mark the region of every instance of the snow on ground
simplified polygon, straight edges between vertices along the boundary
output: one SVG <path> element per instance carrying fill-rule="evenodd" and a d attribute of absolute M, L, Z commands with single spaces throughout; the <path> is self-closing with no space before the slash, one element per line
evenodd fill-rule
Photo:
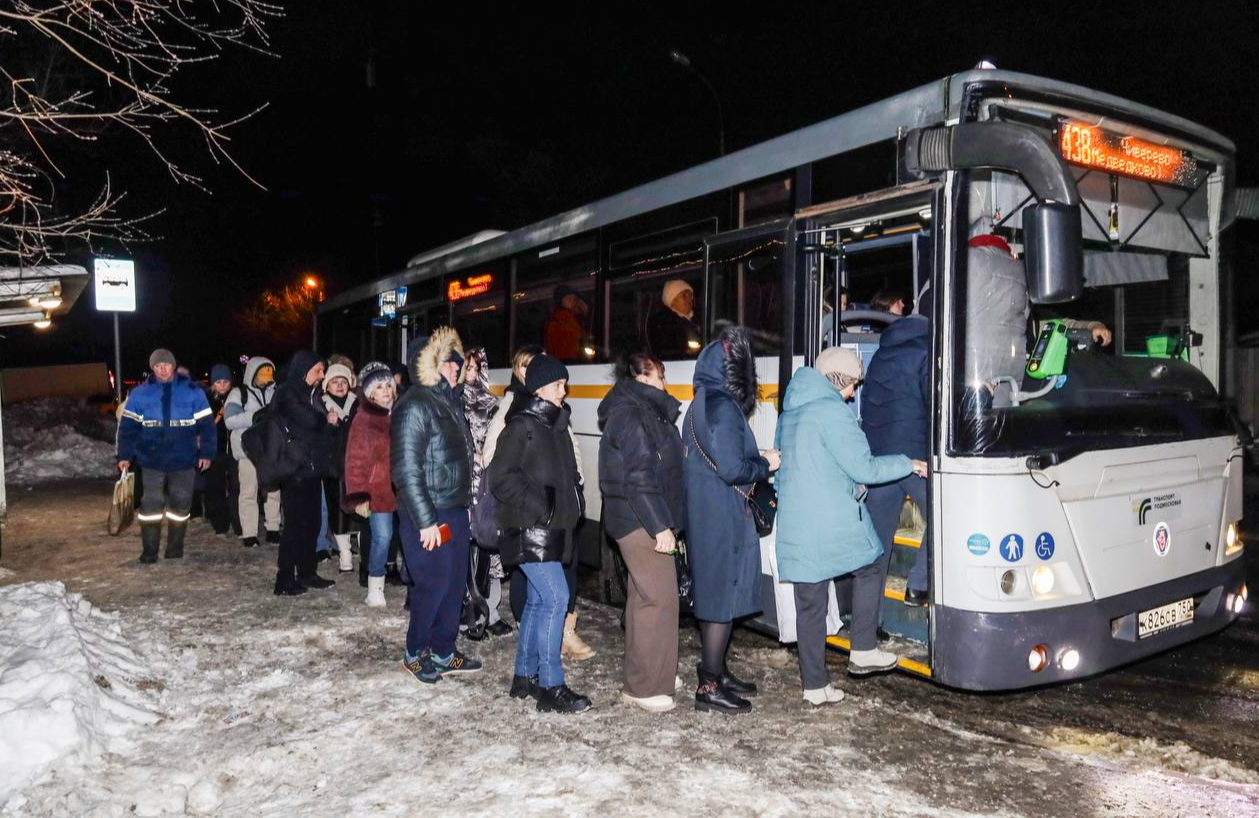
<path fill-rule="evenodd" d="M 1244 783 L 1257 765 L 1210 768 L 1209 755 L 1172 767 L 1162 744 L 1123 744 L 1113 730 L 1076 728 L 1056 735 L 1057 746 L 1021 737 L 1006 724 L 988 729 L 995 698 L 968 696 L 901 679 L 921 698 L 897 701 L 897 679 L 851 681 L 837 655 L 831 676 L 849 695 L 841 706 L 818 711 L 802 704 L 793 653 L 759 637 L 741 634 L 732 650 L 732 666 L 762 686 L 751 715 L 735 718 L 693 712 L 684 691 L 674 712 L 652 716 L 619 703 L 621 634 L 615 609 L 582 601 L 580 630 L 600 654 L 567 667 L 571 686 L 592 696 L 596 708 L 581 716 L 544 715 L 506 695 L 516 645 L 512 637 L 462 645 L 487 665 L 481 674 L 421 686 L 398 667 L 406 622 L 399 589 L 387 588 L 388 609 L 368 610 L 352 574 L 329 590 L 289 599 L 272 596 L 275 548 L 246 549 L 194 523 L 185 560 L 139 567 L 137 536 L 106 537 L 98 510 L 109 483 L 61 486 L 19 497 L 5 531 L 4 564 L 15 572 L 5 593 L 26 593 L 55 576 L 119 616 L 86 618 L 111 625 L 112 657 L 127 657 L 110 671 L 81 666 L 67 674 L 76 690 L 91 689 L 96 673 L 134 697 L 156 720 L 93 756 L 66 757 L 21 793 L 26 800 L 0 814 L 30 816 L 382 816 L 446 813 L 474 816 L 850 816 L 1126 816 L 1259 814 L 1259 786 Z M 698 645 L 692 630 L 682 629 L 681 674 L 692 685 Z M 1211 779 L 1225 768 L 1233 784 Z M 58 527 L 44 522 L 55 507 Z"/>
<path fill-rule="evenodd" d="M 0 689 L 0 802 L 8 811 L 21 808 L 23 800 L 17 793 L 52 769 L 61 777 L 90 762 L 103 752 L 124 753 L 131 745 L 125 738 L 138 725 L 156 722 L 151 700 L 137 686 L 146 671 L 122 636 L 118 615 L 100 612 L 78 594 L 68 594 L 60 582 L 39 582 L 0 587 Z"/>
<path fill-rule="evenodd" d="M 15 486 L 30 486 L 55 480 L 98 477 L 108 477 L 115 473 L 113 440 L 116 424 L 112 414 L 102 414 L 95 405 L 73 399 L 44 399 L 8 405 L 3 408 L 5 476 L 8 483 Z"/>

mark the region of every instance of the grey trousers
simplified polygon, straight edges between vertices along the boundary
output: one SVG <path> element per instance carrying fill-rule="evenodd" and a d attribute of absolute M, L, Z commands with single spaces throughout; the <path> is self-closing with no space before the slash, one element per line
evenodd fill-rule
<path fill-rule="evenodd" d="M 142 525 L 160 525 L 164 517 L 174 523 L 182 523 L 187 522 L 192 501 L 196 472 L 195 468 L 176 471 L 161 471 L 150 468 L 141 468 L 141 474 L 143 493 L 137 519 Z"/>
<path fill-rule="evenodd" d="M 641 698 L 663 695 L 673 696 L 678 663 L 678 632 L 679 608 L 675 557 L 655 552 L 655 539 L 643 529 L 639 529 L 617 540 L 629 572 L 625 622 L 624 691 L 632 697 Z"/>
<path fill-rule="evenodd" d="M 827 628 L 826 618 L 828 609 L 830 579 L 815 583 L 793 583 L 793 592 L 796 610 L 797 643 L 803 688 L 809 690 L 822 688 L 829 684 L 829 676 L 825 663 Z"/>
<path fill-rule="evenodd" d="M 242 538 L 257 537 L 259 533 L 260 516 L 265 516 L 266 530 L 270 532 L 278 531 L 280 527 L 281 511 L 281 499 L 279 489 L 265 494 L 265 502 L 261 508 L 258 501 L 260 492 L 256 470 L 251 461 L 245 458 L 238 461 L 238 475 L 239 487 L 238 508 Z"/>

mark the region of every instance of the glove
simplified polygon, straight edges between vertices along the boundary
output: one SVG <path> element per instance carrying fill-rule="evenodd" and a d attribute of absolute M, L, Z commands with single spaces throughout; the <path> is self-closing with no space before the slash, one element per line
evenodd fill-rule
<path fill-rule="evenodd" d="M 364 501 L 355 507 L 355 513 L 364 518 L 370 518 L 370 505 L 368 501 Z"/>

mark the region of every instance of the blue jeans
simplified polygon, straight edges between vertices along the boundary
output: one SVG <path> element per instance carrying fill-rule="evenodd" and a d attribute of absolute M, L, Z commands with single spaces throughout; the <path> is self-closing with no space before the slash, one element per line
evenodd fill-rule
<path fill-rule="evenodd" d="M 326 496 L 322 489 L 321 483 L 320 500 L 320 508 L 321 520 L 319 533 L 316 539 L 316 549 L 317 553 L 321 553 L 328 552 L 337 546 L 331 535 L 329 525 L 329 519 Z"/>
<path fill-rule="evenodd" d="M 461 609 L 469 572 L 470 527 L 467 507 L 437 510 L 437 524 L 447 524 L 451 531 L 451 540 L 429 552 L 422 548 L 418 529 L 404 507 L 399 507 L 400 533 L 404 558 L 413 583 L 408 589 L 410 620 L 406 641 L 408 659 L 417 657 L 427 650 L 439 657 L 448 657 L 454 653 L 459 629 Z"/>
<path fill-rule="evenodd" d="M 371 535 L 370 555 L 367 559 L 368 568 L 367 572 L 370 577 L 385 577 L 389 549 L 393 531 L 393 522 L 394 512 L 371 512 L 369 519 Z M 364 555 L 360 552 L 360 560 L 364 559 Z"/>
<path fill-rule="evenodd" d="M 548 688 L 564 684 L 564 673 L 561 661 L 561 646 L 569 593 L 563 565 L 559 562 L 523 563 L 517 567 L 523 573 L 528 585 L 526 601 L 521 621 L 514 674 L 521 676 L 537 676 L 539 687 Z"/>

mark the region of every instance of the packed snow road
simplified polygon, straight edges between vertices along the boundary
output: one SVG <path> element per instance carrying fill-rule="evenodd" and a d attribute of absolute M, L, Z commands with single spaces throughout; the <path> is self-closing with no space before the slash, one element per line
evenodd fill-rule
<path fill-rule="evenodd" d="M 1217 637 L 1084 683 L 1031 692 L 985 696 L 957 693 L 903 675 L 853 682 L 836 654 L 831 675 L 849 697 L 838 707 L 817 711 L 801 703 L 794 653 L 754 634 L 741 633 L 732 651 L 734 666 L 759 680 L 763 692 L 747 717 L 701 716 L 686 706 L 657 717 L 618 704 L 621 638 L 616 610 L 583 603 L 583 634 L 600 653 L 589 662 L 568 664 L 573 687 L 593 696 L 595 710 L 576 717 L 544 716 L 506 696 L 515 645 L 511 637 L 466 646 L 487 668 L 478 675 L 421 687 L 397 667 L 405 625 L 399 590 L 388 588 L 389 608 L 370 611 L 352 574 L 329 590 L 291 599 L 272 596 L 273 548 L 248 550 L 195 524 L 184 561 L 141 568 L 135 531 L 114 539 L 103 534 L 109 484 L 77 481 L 12 495 L 0 567 L 0 718 L 6 725 L 43 725 L 39 742 L 12 728 L 0 735 L 0 753 L 42 752 L 0 781 L 0 813 L 12 815 L 403 815 L 432 810 L 470 815 L 879 815 L 1002 816 L 1259 815 L 1259 623 L 1253 614 Z M 683 631 L 682 677 L 693 684 L 698 641 Z M 74 717 L 40 719 L 39 706 L 69 708 Z M 20 692 L 24 713 L 2 695 L 8 685 Z M 42 655 L 49 646 L 84 658 Z"/>

